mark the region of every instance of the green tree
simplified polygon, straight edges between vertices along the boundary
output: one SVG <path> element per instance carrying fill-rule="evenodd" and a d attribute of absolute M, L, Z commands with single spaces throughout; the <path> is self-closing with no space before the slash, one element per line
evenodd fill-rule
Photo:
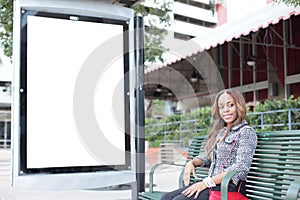
<path fill-rule="evenodd" d="M 1 47 L 3 48 L 4 52 L 4 53 L 7 57 L 11 57 L 12 55 L 12 50 L 13 30 L 13 0 L 0 0 L 0 37 Z"/>
<path fill-rule="evenodd" d="M 151 107 L 151 116 L 161 117 L 165 115 L 164 114 L 165 101 L 156 99 L 154 100 L 152 100 L 151 103 L 152 104 Z"/>
<path fill-rule="evenodd" d="M 151 0 L 151 7 L 146 5 L 142 3 L 137 4 L 132 7 L 135 11 L 135 14 L 138 15 L 143 16 L 145 23 L 145 61 L 152 63 L 159 61 L 164 62 L 162 55 L 167 49 L 163 47 L 162 42 L 164 38 L 167 34 L 166 28 L 171 25 L 171 19 L 170 15 L 172 3 L 170 0 Z"/>
<path fill-rule="evenodd" d="M 275 2 L 281 2 L 285 4 L 295 6 L 295 7 L 300 6 L 300 0 L 272 0 Z"/>

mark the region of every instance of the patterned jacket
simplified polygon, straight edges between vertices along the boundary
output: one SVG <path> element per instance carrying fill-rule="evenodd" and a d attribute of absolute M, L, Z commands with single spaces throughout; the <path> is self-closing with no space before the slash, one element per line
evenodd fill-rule
<path fill-rule="evenodd" d="M 202 160 L 203 166 L 209 166 L 210 164 L 209 175 L 210 177 L 214 176 L 223 171 L 228 172 L 235 170 L 239 172 L 233 176 L 233 183 L 237 185 L 240 180 L 246 180 L 248 172 L 249 172 L 253 157 L 256 148 L 257 142 L 257 136 L 253 128 L 247 125 L 247 123 L 244 119 L 240 124 L 233 126 L 224 141 L 218 143 L 214 146 L 212 151 L 210 155 L 210 160 L 205 153 L 201 154 L 197 157 Z M 217 133 L 216 141 L 220 140 L 224 134 L 227 128 L 225 127 Z M 238 133 L 237 141 L 232 150 L 226 162 L 225 161 L 232 146 L 236 138 Z M 221 166 L 224 164 L 224 167 Z"/>

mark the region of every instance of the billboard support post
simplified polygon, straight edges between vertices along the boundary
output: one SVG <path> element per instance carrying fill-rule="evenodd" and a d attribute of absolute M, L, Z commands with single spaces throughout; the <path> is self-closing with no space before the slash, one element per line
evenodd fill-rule
<path fill-rule="evenodd" d="M 144 127 L 145 123 L 144 118 L 145 120 L 144 105 L 144 85 L 143 87 L 144 81 L 144 26 L 142 17 L 137 16 L 135 19 L 135 49 L 136 81 L 136 91 L 135 89 L 136 97 L 136 138 L 137 142 L 136 147 L 136 175 L 137 185 L 134 189 L 133 193 L 137 193 L 137 197 L 139 192 L 143 192 L 145 189 L 145 138 Z"/>

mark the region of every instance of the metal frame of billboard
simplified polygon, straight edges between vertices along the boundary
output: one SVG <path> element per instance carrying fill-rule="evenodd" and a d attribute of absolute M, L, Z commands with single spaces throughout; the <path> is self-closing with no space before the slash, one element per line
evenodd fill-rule
<path fill-rule="evenodd" d="M 53 0 L 43 1 L 15 0 L 14 33 L 14 64 L 13 97 L 13 162 L 13 185 L 18 188 L 37 189 L 77 189 L 102 187 L 121 184 L 134 182 L 136 180 L 135 175 L 135 167 L 136 159 L 134 155 L 135 145 L 135 129 L 130 127 L 131 122 L 127 121 L 126 130 L 130 134 L 126 134 L 126 150 L 130 151 L 129 158 L 125 166 L 120 166 L 122 170 L 113 170 L 112 166 L 69 167 L 55 168 L 29 169 L 26 166 L 26 92 L 23 91 L 26 89 L 26 63 L 24 66 L 24 56 L 22 54 L 26 47 L 21 45 L 21 41 L 24 40 L 22 33 L 22 14 L 46 16 L 60 18 L 70 17 L 68 15 L 78 15 L 84 20 L 98 22 L 124 24 L 124 30 L 129 32 L 133 30 L 133 11 L 130 9 L 100 2 L 91 0 L 76 1 L 68 0 L 57 1 Z M 135 107 L 135 101 L 131 99 L 130 91 L 134 90 L 129 82 L 130 76 L 125 79 L 125 99 L 127 99 L 125 103 L 128 107 L 125 111 L 126 119 L 135 118 L 135 112 L 128 112 Z M 128 39 L 125 43 L 127 53 L 125 54 L 124 59 L 126 67 L 124 73 L 134 70 L 134 59 L 130 49 L 134 42 L 133 38 L 129 33 Z"/>

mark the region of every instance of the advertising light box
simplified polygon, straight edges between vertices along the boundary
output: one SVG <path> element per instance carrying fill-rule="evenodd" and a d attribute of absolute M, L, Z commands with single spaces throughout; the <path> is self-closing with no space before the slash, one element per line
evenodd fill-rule
<path fill-rule="evenodd" d="M 18 181 L 33 175 L 51 175 L 79 173 L 114 172 L 131 169 L 131 147 L 129 113 L 130 100 L 128 94 L 129 80 L 126 76 L 130 69 L 129 42 L 130 19 L 125 19 L 94 14 L 90 15 L 70 9 L 72 11 L 54 12 L 55 9 L 43 9 L 36 7 L 20 7 L 19 69 L 16 73 L 14 85 L 17 90 L 17 97 L 14 101 L 14 105 L 18 104 L 14 113 L 19 125 L 15 125 L 15 130 L 14 134 L 18 141 L 14 142 L 17 151 L 14 158 L 18 159 L 18 173 L 14 173 L 15 185 L 18 185 Z M 26 185 L 38 185 L 39 180 L 36 182 L 28 179 Z M 94 187 L 91 180 L 86 187 Z M 64 178 L 57 178 L 64 181 L 68 180 L 65 175 Z M 125 177 L 124 178 L 132 181 L 132 176 Z M 121 178 L 118 182 L 127 182 Z"/>

